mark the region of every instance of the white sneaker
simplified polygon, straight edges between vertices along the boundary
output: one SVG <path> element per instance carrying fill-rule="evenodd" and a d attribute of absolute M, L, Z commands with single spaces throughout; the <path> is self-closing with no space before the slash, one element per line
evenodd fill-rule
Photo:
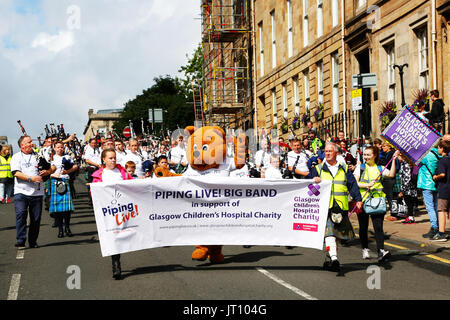
<path fill-rule="evenodd" d="M 367 248 L 363 248 L 365 249 L 362 249 L 362 255 L 363 259 L 370 259 L 370 256 L 369 251 L 371 251 Z"/>
<path fill-rule="evenodd" d="M 391 253 L 390 252 L 386 250 L 380 249 L 380 251 L 378 255 L 378 260 L 379 262 L 383 262 L 391 256 Z"/>

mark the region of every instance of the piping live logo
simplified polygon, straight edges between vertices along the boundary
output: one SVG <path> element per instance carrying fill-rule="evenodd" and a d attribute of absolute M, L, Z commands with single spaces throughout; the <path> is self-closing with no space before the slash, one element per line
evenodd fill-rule
<path fill-rule="evenodd" d="M 139 214 L 138 205 L 131 202 L 127 204 L 120 204 L 119 201 L 122 195 L 115 188 L 113 198 L 111 202 L 111 205 L 106 207 L 102 207 L 102 212 L 105 217 L 108 215 L 114 217 L 117 226 L 119 226 L 134 218 L 136 218 Z"/>

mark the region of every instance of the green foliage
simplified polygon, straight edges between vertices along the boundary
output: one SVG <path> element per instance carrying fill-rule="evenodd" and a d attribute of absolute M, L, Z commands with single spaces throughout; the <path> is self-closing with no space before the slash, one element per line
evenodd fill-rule
<path fill-rule="evenodd" d="M 160 135 L 161 129 L 173 131 L 179 128 L 183 128 L 189 125 L 193 125 L 194 119 L 194 109 L 192 103 L 192 81 L 196 84 L 202 80 L 202 66 L 203 60 L 201 44 L 200 43 L 190 59 L 186 53 L 187 63 L 185 66 L 181 66 L 179 72 L 184 74 L 184 79 L 174 78 L 169 75 L 154 78 L 154 84 L 140 95 L 126 103 L 120 119 L 114 123 L 114 130 L 118 133 L 122 133 L 124 127 L 129 126 L 129 120 L 132 120 L 134 129 L 137 135 L 142 133 L 141 118 L 144 118 L 145 131 L 149 125 L 150 133 Z M 149 108 L 159 108 L 163 109 L 163 127 L 159 124 L 155 124 L 152 132 L 152 128 L 148 121 L 149 117 Z"/>
<path fill-rule="evenodd" d="M 186 58 L 189 60 L 185 66 L 181 66 L 178 72 L 183 72 L 185 77 L 182 81 L 188 95 L 191 91 L 193 81 L 196 86 L 202 79 L 203 56 L 201 44 L 199 44 L 197 48 L 194 52 L 191 59 L 186 53 Z"/>
<path fill-rule="evenodd" d="M 144 90 L 142 94 L 131 100 L 126 103 L 120 119 L 114 125 L 114 129 L 117 133 L 121 133 L 124 127 L 129 126 L 129 120 L 132 120 L 134 130 L 138 134 L 142 133 L 141 118 L 144 118 L 145 127 L 150 126 L 150 132 L 159 136 L 162 129 L 172 131 L 193 124 L 194 114 L 193 108 L 188 104 L 183 86 L 178 78 L 173 78 L 168 75 L 154 78 L 155 84 L 148 89 Z M 148 123 L 149 115 L 149 108 L 159 108 L 163 109 L 163 127 L 159 124 L 155 124 L 152 132 L 151 124 Z"/>

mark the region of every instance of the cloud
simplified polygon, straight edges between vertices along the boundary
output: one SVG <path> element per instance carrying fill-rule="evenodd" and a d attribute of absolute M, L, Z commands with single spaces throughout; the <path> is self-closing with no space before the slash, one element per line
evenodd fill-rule
<path fill-rule="evenodd" d="M 31 47 L 34 48 L 42 47 L 52 52 L 57 53 L 65 49 L 74 45 L 74 35 L 72 31 L 66 31 L 64 30 L 59 32 L 57 35 L 51 35 L 47 33 L 39 33 L 36 37 L 32 42 Z"/>
<path fill-rule="evenodd" d="M 177 77 L 179 67 L 187 63 L 186 54 L 191 55 L 200 41 L 200 4 L 198 0 L 57 0 L 21 1 L 19 10 L 13 4 L 16 0 L 0 0 L 0 95 L 2 99 L 0 110 L 8 109 L 8 119 L 0 128 L 0 135 L 7 135 L 10 141 L 20 136 L 17 120 L 21 120 L 30 135 L 35 138 L 42 133 L 46 123 L 64 124 L 67 132 L 76 132 L 80 138 L 88 119 L 88 110 L 119 108 L 151 86 L 155 77 L 168 74 Z M 80 22 L 79 28 L 70 29 L 67 22 L 74 15 L 67 12 L 73 4 L 79 8 Z"/>

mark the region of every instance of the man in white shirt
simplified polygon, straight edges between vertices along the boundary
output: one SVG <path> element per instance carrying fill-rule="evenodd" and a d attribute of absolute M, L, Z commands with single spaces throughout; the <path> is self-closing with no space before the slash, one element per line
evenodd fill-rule
<path fill-rule="evenodd" d="M 14 200 L 16 216 L 16 247 L 21 247 L 25 246 L 27 235 L 27 217 L 29 211 L 30 221 L 28 235 L 28 240 L 30 248 L 38 248 L 37 239 L 39 234 L 44 192 L 43 183 L 43 177 L 52 174 L 56 169 L 53 165 L 47 170 L 39 170 L 38 156 L 34 152 L 32 146 L 32 139 L 27 136 L 22 136 L 18 141 L 20 152 L 14 154 L 11 160 L 11 170 L 15 178 L 14 189 Z"/>
<path fill-rule="evenodd" d="M 186 151 L 184 143 L 184 138 L 181 134 L 177 140 L 177 146 L 171 149 L 170 153 L 169 162 L 170 167 L 175 170 L 176 173 L 181 173 L 182 170 L 188 165 L 187 160 Z M 177 167 L 178 165 L 178 169 L 176 169 Z"/>
<path fill-rule="evenodd" d="M 292 143 L 292 148 L 293 150 L 288 153 L 288 170 L 292 172 L 294 178 L 299 179 L 305 178 L 309 174 L 309 170 L 307 164 L 308 160 L 306 154 L 302 150 L 301 141 L 297 139 Z"/>
<path fill-rule="evenodd" d="M 142 163 L 146 160 L 144 156 L 140 150 L 140 145 L 137 139 L 130 139 L 129 142 L 129 149 L 127 152 L 127 154 L 124 159 L 124 163 L 130 161 L 134 162 L 136 166 L 136 170 L 135 173 L 139 178 L 144 177 L 144 172 L 142 168 Z"/>
<path fill-rule="evenodd" d="M 266 168 L 269 166 L 270 162 L 270 151 L 268 148 L 268 144 L 267 139 L 263 138 L 261 141 L 261 149 L 256 152 L 254 160 L 256 168 L 261 171 L 262 168 Z"/>
<path fill-rule="evenodd" d="M 92 182 L 92 173 L 101 168 L 101 151 L 102 150 L 97 147 L 97 142 L 95 138 L 90 138 L 89 143 L 86 147 L 85 151 L 84 156 L 83 156 L 87 165 L 86 169 L 88 173 L 88 178 L 87 182 L 90 183 Z"/>

